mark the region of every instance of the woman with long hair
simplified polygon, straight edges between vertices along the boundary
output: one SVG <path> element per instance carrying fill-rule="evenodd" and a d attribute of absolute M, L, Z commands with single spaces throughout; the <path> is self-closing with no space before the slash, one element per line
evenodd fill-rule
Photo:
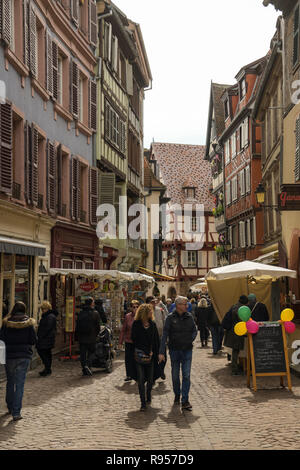
<path fill-rule="evenodd" d="M 125 342 L 125 362 L 126 376 L 124 380 L 126 382 L 131 381 L 134 374 L 134 348 L 133 343 L 131 337 L 131 331 L 137 310 L 140 304 L 137 300 L 132 300 L 130 304 L 129 311 L 126 315 L 122 328 L 119 339 L 119 347 Z"/>
<path fill-rule="evenodd" d="M 52 373 L 51 366 L 52 368 L 52 350 L 55 344 L 56 328 L 58 312 L 52 309 L 51 303 L 47 301 L 42 301 L 41 308 L 42 316 L 40 320 L 37 332 L 38 341 L 37 342 L 37 351 L 41 359 L 44 366 L 44 370 L 39 373 L 42 378 Z"/>
<path fill-rule="evenodd" d="M 209 337 L 208 320 L 210 309 L 206 298 L 202 297 L 199 302 L 195 312 L 196 320 L 197 325 L 200 332 L 200 339 L 202 346 L 203 347 L 207 347 L 208 337 Z"/>
<path fill-rule="evenodd" d="M 151 304 L 143 304 L 138 309 L 132 326 L 131 337 L 133 342 L 139 391 L 141 403 L 141 411 L 146 411 L 146 403 L 151 405 L 151 393 L 154 381 L 160 375 L 158 363 L 159 341 L 159 337 L 157 328 L 153 318 L 153 310 Z"/>

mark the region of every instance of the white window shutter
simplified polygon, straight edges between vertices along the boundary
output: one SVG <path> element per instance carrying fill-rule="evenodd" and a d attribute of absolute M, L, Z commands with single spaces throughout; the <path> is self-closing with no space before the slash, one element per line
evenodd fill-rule
<path fill-rule="evenodd" d="M 250 220 L 247 220 L 246 225 L 247 223 L 247 246 L 251 246 L 251 231 Z"/>
<path fill-rule="evenodd" d="M 245 174 L 246 186 L 246 193 L 250 192 L 251 188 L 250 179 L 250 166 L 247 166 L 245 170 Z"/>
<path fill-rule="evenodd" d="M 186 251 L 181 251 L 181 261 L 182 267 L 186 268 L 187 266 L 188 268 L 188 252 Z"/>
<path fill-rule="evenodd" d="M 244 142 L 244 146 L 248 145 L 249 141 L 249 117 L 247 117 L 244 122 L 244 129 L 243 134 Z"/>
<path fill-rule="evenodd" d="M 226 205 L 229 205 L 231 202 L 231 181 L 228 181 L 226 184 Z"/>

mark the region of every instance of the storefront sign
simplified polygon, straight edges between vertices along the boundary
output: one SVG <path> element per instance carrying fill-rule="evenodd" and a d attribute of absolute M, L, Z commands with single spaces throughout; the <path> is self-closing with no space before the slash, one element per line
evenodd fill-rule
<path fill-rule="evenodd" d="M 98 283 L 90 282 L 88 283 L 84 283 L 79 285 L 79 288 L 84 291 L 87 292 L 93 291 L 99 287 L 99 285 Z"/>
<path fill-rule="evenodd" d="M 74 324 L 74 298 L 72 297 L 67 297 L 66 300 L 65 322 L 65 331 L 70 333 L 75 331 Z"/>
<path fill-rule="evenodd" d="M 278 206 L 279 210 L 284 211 L 284 210 L 291 211 L 300 211 L 300 185 L 294 184 L 296 185 L 290 184 L 292 185 L 284 185 L 281 192 L 278 196 Z"/>

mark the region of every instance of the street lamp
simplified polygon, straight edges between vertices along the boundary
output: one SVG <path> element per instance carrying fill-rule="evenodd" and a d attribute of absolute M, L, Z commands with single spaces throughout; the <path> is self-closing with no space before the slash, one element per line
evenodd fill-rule
<path fill-rule="evenodd" d="M 260 182 L 255 192 L 256 200 L 259 205 L 264 208 L 269 208 L 277 210 L 279 210 L 278 206 L 276 205 L 265 205 L 265 195 L 266 193 L 263 185 L 262 184 Z"/>

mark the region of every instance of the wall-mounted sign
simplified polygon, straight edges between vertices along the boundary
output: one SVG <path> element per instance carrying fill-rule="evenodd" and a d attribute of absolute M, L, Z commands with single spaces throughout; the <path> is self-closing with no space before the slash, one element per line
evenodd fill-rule
<path fill-rule="evenodd" d="M 292 184 L 288 185 L 283 185 L 281 188 L 281 192 L 278 196 L 278 207 L 280 211 L 292 211 L 297 210 L 295 211 L 300 211 L 300 184 Z"/>

